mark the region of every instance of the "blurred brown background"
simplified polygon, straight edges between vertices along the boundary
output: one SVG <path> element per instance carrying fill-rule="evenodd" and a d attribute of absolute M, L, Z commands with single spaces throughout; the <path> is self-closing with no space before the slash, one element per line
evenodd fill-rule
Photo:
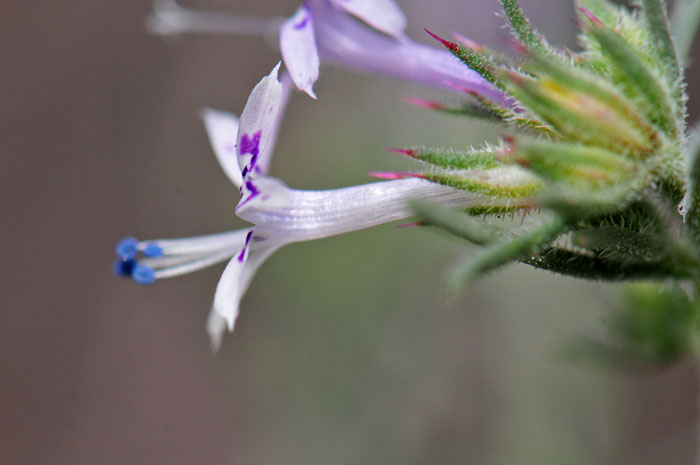
<path fill-rule="evenodd" d="M 0 270 L 0 464 L 452 464 L 690 464 L 695 450 L 696 392 L 695 370 L 690 362 L 655 374 L 616 373 L 568 360 L 561 354 L 575 336 L 597 334 L 604 328 L 606 309 L 618 299 L 615 287 L 567 280 L 515 266 L 485 279 L 456 301 L 447 301 L 439 294 L 442 277 L 451 264 L 469 251 L 462 245 L 427 231 L 386 227 L 284 248 L 262 268 L 244 302 L 236 333 L 227 337 L 220 353 L 212 356 L 203 327 L 221 267 L 141 288 L 111 275 L 114 243 L 127 234 L 144 238 L 195 235 L 239 226 L 232 214 L 238 194 L 218 168 L 197 115 L 203 105 L 240 113 L 252 86 L 277 63 L 278 53 L 258 38 L 189 35 L 172 41 L 146 34 L 143 21 L 152 7 L 147 0 L 99 1 L 71 0 L 62 2 L 4 2 L 0 8 L 0 235 L 2 255 Z M 438 94 L 406 84 L 324 67 L 315 102 L 297 93 L 289 109 L 272 171 L 293 187 L 321 188 L 368 182 L 366 171 L 397 168 L 403 162 L 382 148 L 417 144 L 465 146 L 495 135 L 494 128 L 430 114 L 403 104 L 401 96 Z M 412 37 L 423 40 L 422 26 L 444 34 L 459 30 L 484 43 L 504 43 L 496 0 L 403 1 Z M 554 42 L 574 46 L 573 13 L 568 1 L 522 0 L 523 7 Z M 185 5 L 259 15 L 287 16 L 298 6 L 296 1 L 192 0 Z M 690 69 L 691 95 L 698 95 L 698 69 Z"/>

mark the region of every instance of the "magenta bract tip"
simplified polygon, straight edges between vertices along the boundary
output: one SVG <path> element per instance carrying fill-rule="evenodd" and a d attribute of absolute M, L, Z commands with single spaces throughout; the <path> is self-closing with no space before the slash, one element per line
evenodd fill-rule
<path fill-rule="evenodd" d="M 443 105 L 439 102 L 422 98 L 420 97 L 408 96 L 403 98 L 405 102 L 418 107 L 433 110 L 440 109 Z"/>
<path fill-rule="evenodd" d="M 415 155 L 415 151 L 413 150 L 402 149 L 394 148 L 386 148 L 387 151 L 400 154 L 410 156 L 408 157 L 412 157 Z"/>
<path fill-rule="evenodd" d="M 459 49 L 459 45 L 453 42 L 447 40 L 433 33 L 427 29 L 424 29 L 428 34 L 440 42 L 440 43 L 453 52 L 458 50 Z"/>
<path fill-rule="evenodd" d="M 592 23 L 597 26 L 602 27 L 606 26 L 605 25 L 602 20 L 592 13 L 591 11 L 584 7 L 578 7 L 579 11 Z"/>
<path fill-rule="evenodd" d="M 396 180 L 408 178 L 423 178 L 423 176 L 419 174 L 407 172 L 400 172 L 373 172 L 367 173 L 371 176 L 379 179 L 392 180 Z"/>

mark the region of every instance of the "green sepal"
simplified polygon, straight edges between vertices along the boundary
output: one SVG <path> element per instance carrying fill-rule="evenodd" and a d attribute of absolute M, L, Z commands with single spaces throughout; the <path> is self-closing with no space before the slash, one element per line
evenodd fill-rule
<path fill-rule="evenodd" d="M 603 78 L 573 63 L 568 65 L 550 60 L 540 54 L 534 53 L 529 56 L 529 63 L 525 65 L 525 70 L 549 77 L 565 88 L 591 96 L 608 107 L 633 125 L 645 135 L 651 146 L 658 147 L 660 142 L 658 131 L 633 107 L 627 101 L 620 97 L 618 89 L 612 86 Z"/>
<path fill-rule="evenodd" d="M 676 110 L 667 89 L 657 76 L 644 62 L 636 50 L 617 33 L 611 29 L 592 26 L 590 30 L 591 35 L 601 44 L 602 52 L 613 70 L 616 82 L 636 104 L 649 120 L 671 137 L 676 137 L 679 131 L 675 120 Z"/>
<path fill-rule="evenodd" d="M 605 149 L 578 144 L 562 143 L 521 138 L 513 145 L 512 156 L 520 164 L 544 178 L 574 189 L 596 190 L 625 181 L 638 172 L 637 164 L 632 160 Z"/>
<path fill-rule="evenodd" d="M 508 90 L 531 111 L 563 138 L 573 141 L 578 141 L 620 152 L 633 152 L 643 154 L 649 150 L 650 143 L 647 135 L 631 122 L 605 103 L 588 94 L 571 89 L 550 78 L 536 80 L 510 74 L 503 74 L 509 82 Z"/>
<path fill-rule="evenodd" d="M 448 169 L 460 170 L 481 169 L 488 169 L 497 167 L 502 164 L 496 159 L 496 154 L 503 148 L 486 145 L 483 149 L 472 149 L 464 151 L 457 151 L 452 149 L 430 148 L 425 147 L 408 150 L 394 150 L 417 160 L 436 166 Z"/>
<path fill-rule="evenodd" d="M 457 173 L 451 172 L 425 173 L 420 176 L 425 179 L 446 186 L 471 192 L 482 195 L 502 198 L 507 199 L 511 198 L 513 199 L 532 196 L 539 192 L 542 186 L 540 182 L 534 178 L 523 183 L 509 185 L 501 182 L 495 177 L 489 177 L 489 172 L 494 170 L 483 170 L 485 171 Z"/>

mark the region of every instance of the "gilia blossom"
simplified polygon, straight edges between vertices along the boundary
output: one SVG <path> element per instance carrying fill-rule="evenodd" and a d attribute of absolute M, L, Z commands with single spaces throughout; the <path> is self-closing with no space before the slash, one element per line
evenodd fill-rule
<path fill-rule="evenodd" d="M 125 238 L 116 247 L 117 258 L 114 271 L 141 284 L 150 284 L 159 279 L 182 275 L 229 259 L 217 287 L 207 326 L 213 349 L 219 348 L 225 328 L 232 332 L 239 312 L 239 304 L 256 271 L 271 254 L 285 244 L 321 238 L 357 230 L 409 217 L 412 213 L 406 202 L 414 198 L 436 201 L 444 205 L 464 208 L 499 205 L 510 202 L 436 184 L 421 178 L 412 177 L 331 190 L 311 191 L 291 189 L 281 181 L 267 175 L 278 127 L 292 86 L 288 75 L 278 80 L 279 63 L 269 75 L 262 79 L 253 90 L 239 120 L 233 115 L 209 109 L 204 111 L 203 118 L 215 154 L 224 172 L 242 193 L 235 214 L 254 225 L 249 228 L 196 237 L 139 241 L 133 238 Z M 517 174 L 504 172 L 502 182 L 514 184 L 520 182 Z"/>
<path fill-rule="evenodd" d="M 380 74 L 450 91 L 464 91 L 474 93 L 499 105 L 507 106 L 511 104 L 505 95 L 476 72 L 466 67 L 447 50 L 425 45 L 409 39 L 405 34 L 406 20 L 400 8 L 391 0 L 306 0 L 291 17 L 279 23 L 275 19 L 265 20 L 222 13 L 203 12 L 183 8 L 172 0 L 161 0 L 155 3 L 155 11 L 148 21 L 151 31 L 161 34 L 175 34 L 187 32 L 207 32 L 264 35 L 278 27 L 279 43 L 283 60 L 296 86 L 315 99 L 313 87 L 319 76 L 320 62 L 329 62 L 353 69 Z"/>

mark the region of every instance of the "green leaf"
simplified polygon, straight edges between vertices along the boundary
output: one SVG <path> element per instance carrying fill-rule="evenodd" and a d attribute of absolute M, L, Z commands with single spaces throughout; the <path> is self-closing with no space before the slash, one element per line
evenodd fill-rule
<path fill-rule="evenodd" d="M 670 73 L 670 82 L 675 83 L 679 80 L 681 73 L 675 48 L 671 38 L 665 0 L 642 0 L 643 11 L 645 20 L 656 50 L 656 57 L 666 64 L 667 72 Z"/>
<path fill-rule="evenodd" d="M 498 237 L 496 229 L 477 219 L 469 215 L 456 210 L 433 203 L 421 201 L 416 201 L 411 203 L 412 208 L 424 223 L 439 227 L 456 236 L 478 245 L 485 245 L 491 242 Z"/>
<path fill-rule="evenodd" d="M 448 292 L 456 293 L 482 275 L 511 261 L 522 260 L 536 252 L 540 248 L 546 246 L 558 237 L 565 229 L 565 224 L 557 216 L 545 221 L 534 229 L 511 238 L 491 243 L 479 252 L 476 256 L 470 257 L 453 272 L 448 281 Z"/>
<path fill-rule="evenodd" d="M 700 2 L 696 0 L 677 0 L 672 14 L 671 23 L 671 28 L 673 40 L 676 46 L 678 58 L 683 64 L 688 60 L 693 42 L 695 38 L 700 22 Z"/>

